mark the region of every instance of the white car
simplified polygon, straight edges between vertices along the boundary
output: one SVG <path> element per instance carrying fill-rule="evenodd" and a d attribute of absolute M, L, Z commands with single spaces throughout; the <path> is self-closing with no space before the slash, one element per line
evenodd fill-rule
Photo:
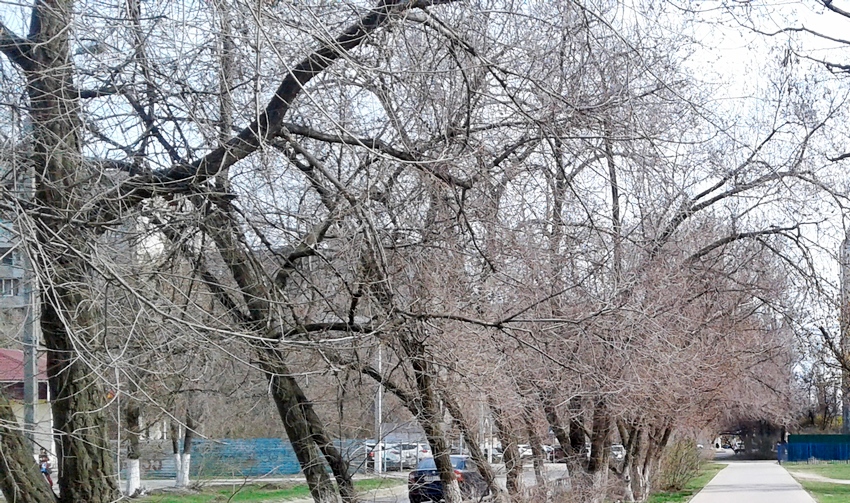
<path fill-rule="evenodd" d="M 391 448 L 398 451 L 400 455 L 403 468 L 415 468 L 419 461 L 420 460 L 427 457 L 433 457 L 429 446 L 425 444 L 413 443 L 401 443 L 393 446 Z"/>
<path fill-rule="evenodd" d="M 613 444 L 611 447 L 612 456 L 615 460 L 620 461 L 624 459 L 626 454 L 626 451 L 623 445 L 619 444 Z"/>
<path fill-rule="evenodd" d="M 526 444 L 519 444 L 517 446 L 519 453 L 520 458 L 529 458 L 533 457 L 533 451 L 530 445 Z"/>
<path fill-rule="evenodd" d="M 372 467 L 379 448 L 380 452 L 381 463 L 385 470 L 401 469 L 401 456 L 397 448 L 396 444 L 391 444 L 383 442 L 377 443 L 373 441 L 368 441 L 363 443 L 366 450 L 367 464 Z"/>

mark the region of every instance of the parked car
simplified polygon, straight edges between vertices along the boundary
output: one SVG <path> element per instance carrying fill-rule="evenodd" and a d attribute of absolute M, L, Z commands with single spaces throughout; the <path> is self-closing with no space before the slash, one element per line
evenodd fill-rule
<path fill-rule="evenodd" d="M 552 454 L 551 461 L 555 463 L 563 463 L 567 462 L 567 457 L 566 453 L 562 447 L 560 445 L 554 446 Z"/>
<path fill-rule="evenodd" d="M 401 457 L 402 468 L 415 468 L 420 460 L 426 457 L 432 456 L 431 451 L 429 446 L 425 444 L 411 443 L 400 443 L 393 447 L 393 449 L 397 450 Z"/>
<path fill-rule="evenodd" d="M 744 442 L 739 440 L 735 444 L 732 448 L 733 448 L 735 454 L 737 454 L 745 451 L 745 447 Z"/>
<path fill-rule="evenodd" d="M 404 468 L 404 462 L 401 454 L 398 448 L 394 445 L 390 445 L 387 450 L 382 452 L 383 460 L 383 465 L 386 471 L 400 470 Z"/>
<path fill-rule="evenodd" d="M 400 452 L 396 449 L 396 444 L 389 444 L 384 442 L 366 441 L 363 446 L 367 450 L 366 455 L 367 468 L 374 468 L 374 463 L 376 454 L 379 447 L 381 453 L 382 465 L 385 470 L 400 470 L 402 467 Z"/>
<path fill-rule="evenodd" d="M 626 451 L 624 446 L 620 444 L 613 444 L 611 447 L 611 453 L 613 460 L 620 461 L 624 459 L 626 454 Z"/>
<path fill-rule="evenodd" d="M 482 448 L 485 458 L 489 456 L 493 463 L 498 463 L 502 461 L 503 457 L 503 452 L 501 446 L 484 446 Z M 487 450 L 492 449 L 492 454 L 489 454 Z"/>
<path fill-rule="evenodd" d="M 422 503 L 428 501 L 439 501 L 443 499 L 443 486 L 433 457 L 421 459 L 415 470 L 409 474 L 408 481 L 409 499 L 410 503 Z M 475 463 L 467 456 L 461 455 L 452 455 L 450 457 L 461 492 L 465 499 L 481 498 L 489 494 L 489 490 Z"/>

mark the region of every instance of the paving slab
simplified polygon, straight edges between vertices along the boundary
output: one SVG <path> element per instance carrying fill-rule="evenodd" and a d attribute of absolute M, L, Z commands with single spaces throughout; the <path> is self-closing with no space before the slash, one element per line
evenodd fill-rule
<path fill-rule="evenodd" d="M 815 501 L 787 471 L 776 462 L 731 462 L 708 483 L 689 503 L 815 503 Z"/>

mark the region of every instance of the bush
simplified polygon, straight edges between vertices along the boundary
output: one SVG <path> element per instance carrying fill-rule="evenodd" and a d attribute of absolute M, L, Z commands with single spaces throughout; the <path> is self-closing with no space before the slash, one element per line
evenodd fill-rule
<path fill-rule="evenodd" d="M 666 450 L 662 459 L 657 481 L 659 489 L 663 491 L 681 491 L 687 483 L 698 475 L 700 466 L 700 453 L 693 441 L 686 439 L 675 440 Z"/>

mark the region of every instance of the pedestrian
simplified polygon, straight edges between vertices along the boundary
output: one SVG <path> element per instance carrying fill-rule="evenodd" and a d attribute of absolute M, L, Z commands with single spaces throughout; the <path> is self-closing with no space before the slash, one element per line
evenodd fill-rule
<path fill-rule="evenodd" d="M 46 449 L 42 448 L 40 452 L 39 459 L 39 464 L 41 473 L 43 474 L 52 490 L 53 482 L 51 476 L 51 468 L 50 459 Z"/>

